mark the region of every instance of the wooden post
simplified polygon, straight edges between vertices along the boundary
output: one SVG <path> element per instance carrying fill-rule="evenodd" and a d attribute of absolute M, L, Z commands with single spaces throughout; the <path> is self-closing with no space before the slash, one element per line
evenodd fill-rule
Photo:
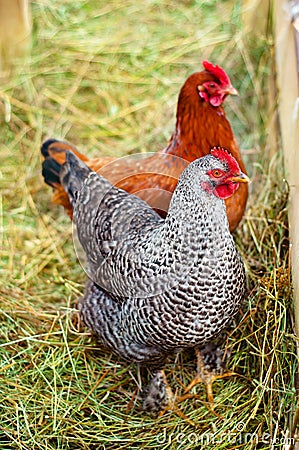
<path fill-rule="evenodd" d="M 298 26 L 299 8 L 299 1 L 279 0 L 275 0 L 275 37 L 277 80 L 279 92 L 279 115 L 285 166 L 286 177 L 290 187 L 289 206 L 288 210 L 289 214 L 290 246 L 292 277 L 294 292 L 294 309 L 296 333 L 299 337 L 299 227 L 299 119 L 299 34 L 299 26 L 296 30 L 296 14 Z M 290 433 L 291 438 L 294 438 L 298 426 L 299 412 L 299 404 L 293 418 Z M 291 446 L 292 450 L 299 450 L 299 443 L 297 442 Z M 299 355 L 299 346 L 297 341 L 297 352 Z"/>
<path fill-rule="evenodd" d="M 242 19 L 244 31 L 249 33 L 251 35 L 259 35 L 266 36 L 268 32 L 269 23 L 270 5 L 270 0 L 242 0 Z"/>
<path fill-rule="evenodd" d="M 274 27 L 275 33 L 275 38 L 277 79 L 279 100 L 279 117 L 285 166 L 286 177 L 290 187 L 289 212 L 289 226 L 290 232 L 291 254 L 292 275 L 295 299 L 295 318 L 297 335 L 299 336 L 299 98 L 298 55 L 296 45 L 296 31 L 293 20 L 297 5 L 299 17 L 299 1 L 280 0 L 276 0 L 274 13 L 275 21 Z"/>
<path fill-rule="evenodd" d="M 271 21 L 273 0 L 242 0 L 242 15 L 243 35 L 246 42 L 247 40 L 251 48 L 254 44 L 254 40 L 262 36 L 266 39 L 271 37 L 273 31 L 271 25 Z M 276 104 L 277 93 L 276 90 L 275 67 L 275 63 L 273 59 L 273 68 L 272 72 L 269 76 L 268 93 L 268 102 L 267 121 L 265 124 L 267 131 L 267 156 L 271 159 L 273 155 L 277 153 L 278 149 L 278 128 Z"/>
<path fill-rule="evenodd" d="M 0 0 L 0 70 L 7 69 L 11 67 L 17 59 L 25 57 L 30 50 L 31 32 L 31 17 L 29 4 L 29 0 Z"/>

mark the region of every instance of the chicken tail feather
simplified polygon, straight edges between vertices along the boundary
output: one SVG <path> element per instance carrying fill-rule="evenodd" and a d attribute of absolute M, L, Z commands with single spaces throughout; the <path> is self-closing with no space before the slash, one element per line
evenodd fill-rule
<path fill-rule="evenodd" d="M 77 157 L 83 161 L 87 161 L 89 159 L 77 150 L 76 147 L 69 143 L 52 138 L 47 140 L 42 144 L 41 148 L 41 152 L 45 159 L 52 158 L 60 164 L 64 163 L 66 159 L 66 152 L 69 151 L 73 152 Z"/>
<path fill-rule="evenodd" d="M 41 145 L 41 153 L 45 159 L 42 166 L 42 174 L 46 183 L 52 187 L 53 187 L 54 191 L 53 199 L 54 203 L 62 205 L 71 219 L 73 215 L 72 206 L 69 200 L 69 198 L 63 186 L 61 185 L 60 176 L 61 167 L 66 162 L 66 152 L 71 152 L 83 161 L 88 161 L 88 158 L 79 152 L 73 145 L 66 142 L 55 139 L 48 139 Z"/>
<path fill-rule="evenodd" d="M 76 156 L 70 151 L 66 151 L 66 161 L 61 167 L 59 175 L 61 184 L 67 193 L 72 204 L 77 197 L 77 193 L 83 188 L 85 179 L 89 176 L 90 172 L 92 172 L 90 168 Z"/>
<path fill-rule="evenodd" d="M 61 164 L 57 163 L 53 158 L 49 158 L 49 159 L 44 160 L 42 166 L 42 174 L 44 178 L 45 183 L 53 187 L 55 187 L 60 184 L 60 180 L 59 175 L 61 167 Z"/>

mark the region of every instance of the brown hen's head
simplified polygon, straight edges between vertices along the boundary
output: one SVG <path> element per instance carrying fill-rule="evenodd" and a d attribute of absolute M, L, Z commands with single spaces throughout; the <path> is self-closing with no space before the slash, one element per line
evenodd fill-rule
<path fill-rule="evenodd" d="M 222 68 L 207 61 L 203 61 L 203 66 L 205 70 L 200 72 L 197 72 L 188 77 L 181 91 L 180 97 L 182 98 L 190 96 L 198 95 L 200 99 L 214 107 L 218 107 L 221 106 L 228 94 L 234 95 L 238 95 L 238 91 L 233 87 L 227 74 Z"/>
<path fill-rule="evenodd" d="M 213 64 L 207 61 L 203 61 L 203 66 L 207 72 L 215 77 L 215 80 L 213 81 L 208 80 L 197 87 L 200 97 L 213 106 L 218 106 L 222 104 L 225 99 L 227 95 L 238 95 L 238 91 L 233 87 L 227 74 L 221 67 L 217 65 L 213 66 Z"/>

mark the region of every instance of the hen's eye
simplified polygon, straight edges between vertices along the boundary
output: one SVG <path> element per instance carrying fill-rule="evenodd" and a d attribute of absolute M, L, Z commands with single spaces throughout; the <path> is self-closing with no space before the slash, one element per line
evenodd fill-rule
<path fill-rule="evenodd" d="M 209 87 L 211 88 L 215 88 L 216 84 L 215 86 L 215 83 L 209 83 Z"/>
<path fill-rule="evenodd" d="M 220 170 L 216 169 L 212 171 L 212 175 L 217 178 L 222 176 L 223 174 L 224 173 Z"/>

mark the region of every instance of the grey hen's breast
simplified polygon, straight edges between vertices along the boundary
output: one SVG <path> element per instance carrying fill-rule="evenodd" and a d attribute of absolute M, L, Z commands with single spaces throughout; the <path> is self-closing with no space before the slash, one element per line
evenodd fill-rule
<path fill-rule="evenodd" d="M 166 290 L 159 295 L 147 298 L 135 298 L 123 303 L 119 316 L 121 328 L 131 330 L 137 340 L 166 349 L 171 349 L 194 346 L 208 341 L 216 337 L 234 316 L 238 310 L 244 293 L 244 267 L 240 264 L 234 266 L 234 277 L 230 277 L 230 271 L 223 277 L 220 284 L 217 272 L 221 269 L 217 266 L 213 269 L 201 268 L 202 279 L 198 278 L 197 268 L 193 269 L 177 286 Z M 203 280 L 205 273 L 207 277 Z"/>
<path fill-rule="evenodd" d="M 215 258 L 208 264 L 204 259 L 187 272 L 182 270 L 181 276 L 172 280 L 173 284 L 165 284 L 165 288 L 157 295 L 140 297 L 114 298 L 91 281 L 87 284 L 85 294 L 80 303 L 81 316 L 86 325 L 95 333 L 100 342 L 125 359 L 143 364 L 155 364 L 164 361 L 166 355 L 179 350 L 197 345 L 203 344 L 215 338 L 232 319 L 238 310 L 244 293 L 245 280 L 244 267 L 237 252 L 234 258 L 228 259 Z"/>

